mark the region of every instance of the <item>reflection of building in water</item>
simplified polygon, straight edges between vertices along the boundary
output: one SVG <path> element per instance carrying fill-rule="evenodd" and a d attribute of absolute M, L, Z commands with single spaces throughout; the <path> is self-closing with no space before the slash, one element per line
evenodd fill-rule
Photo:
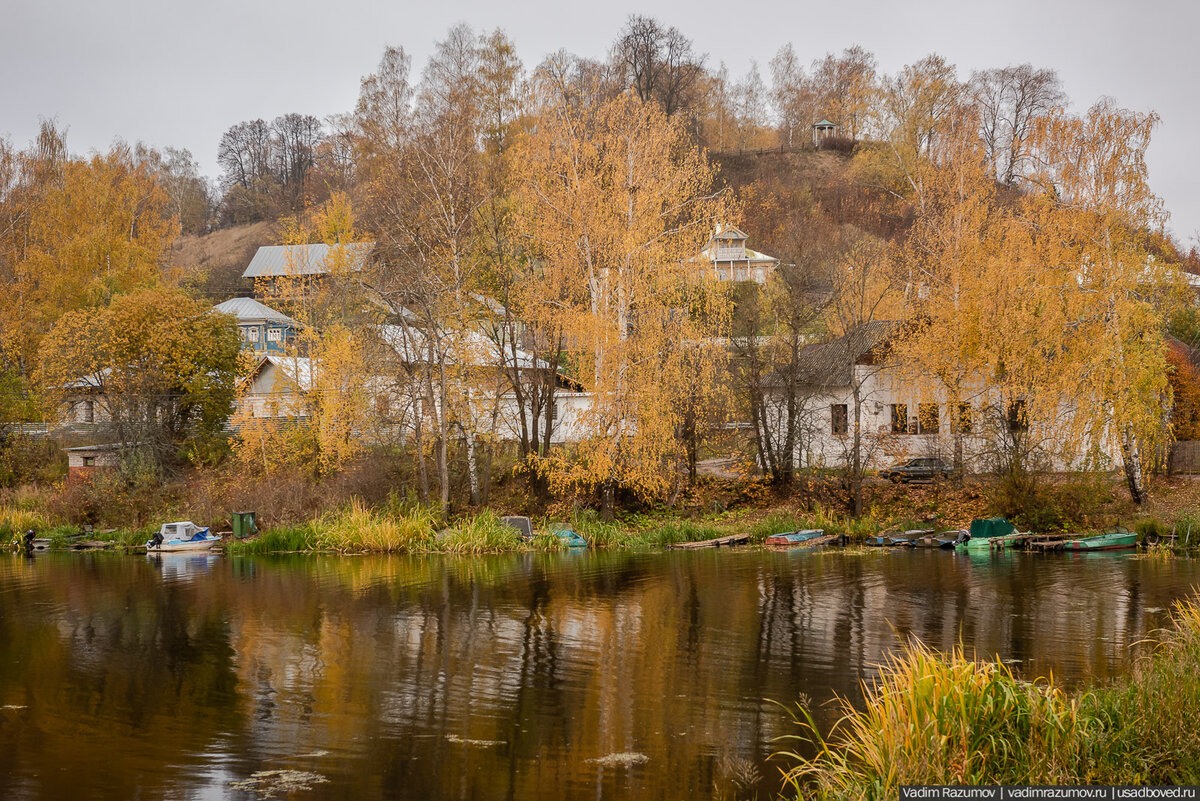
<path fill-rule="evenodd" d="M 15 738 L 12 766 L 37 766 L 38 794 L 54 797 L 79 794 L 76 783 L 101 782 L 125 796 L 167 794 L 167 786 L 202 793 L 220 770 L 329 752 L 311 763 L 334 779 L 339 797 L 450 797 L 573 798 L 713 797 L 722 755 L 757 761 L 779 747 L 770 738 L 795 732 L 784 713 L 762 699 L 791 705 L 804 691 L 825 723 L 838 710 L 821 704 L 835 692 L 855 698 L 859 680 L 910 634 L 941 650 L 961 642 L 984 658 L 995 653 L 1022 660 L 1017 669 L 1073 680 L 1128 668 L 1128 646 L 1162 620 L 1146 614 L 1147 607 L 1164 607 L 1200 578 L 1200 566 L 1107 556 L 1033 560 L 1020 555 L 976 559 L 940 552 L 737 553 L 533 555 L 478 558 L 233 559 L 187 557 L 168 573 L 168 561 L 48 559 L 32 570 L 20 560 L 0 560 L 0 592 L 20 592 L 22 603 L 7 607 L 0 656 L 12 675 L 0 688 L 0 705 L 39 702 L 23 712 L 40 733 L 35 740 Z M 646 768 L 605 770 L 591 760 L 628 752 L 646 755 Z M 161 765 L 162 775 L 142 776 L 145 764 Z"/>

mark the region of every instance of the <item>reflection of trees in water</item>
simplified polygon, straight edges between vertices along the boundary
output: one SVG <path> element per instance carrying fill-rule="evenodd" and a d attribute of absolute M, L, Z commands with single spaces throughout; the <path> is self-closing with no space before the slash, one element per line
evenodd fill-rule
<path fill-rule="evenodd" d="M 165 798 L 207 781 L 205 749 L 220 749 L 233 776 L 284 766 L 290 754 L 330 751 L 327 762 L 300 766 L 329 774 L 333 782 L 312 788 L 313 798 L 347 796 L 526 798 L 708 796 L 734 765 L 756 764 L 790 728 L 783 713 L 761 699 L 791 702 L 804 690 L 818 705 L 835 693 L 858 698 L 858 683 L 906 635 L 946 649 L 960 640 L 986 655 L 1001 653 L 1065 677 L 1124 669 L 1127 645 L 1145 634 L 1147 607 L 1166 607 L 1200 575 L 1195 565 L 1115 558 L 998 557 L 981 560 L 935 552 L 844 555 L 713 551 L 706 553 L 525 554 L 490 558 L 315 558 L 222 560 L 206 575 L 169 575 L 144 560 L 112 554 L 0 563 L 0 705 L 28 705 L 0 716 L 0 797 L 36 775 L 40 795 L 69 795 L 81 782 L 99 797 Z M 613 770 L 588 760 L 627 751 L 647 754 L 648 764 Z"/>

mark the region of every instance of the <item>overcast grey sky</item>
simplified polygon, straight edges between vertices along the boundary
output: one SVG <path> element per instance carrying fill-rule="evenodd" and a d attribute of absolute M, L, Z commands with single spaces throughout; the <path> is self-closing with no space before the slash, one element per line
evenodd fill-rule
<path fill-rule="evenodd" d="M 603 0 L 592 2 L 449 0 L 416 3 L 361 0 L 207 0 L 191 3 L 155 0 L 0 0 L 0 133 L 22 147 L 34 134 L 40 117 L 55 117 L 69 128 L 68 143 L 73 153 L 105 148 L 116 138 L 189 148 L 207 173 L 214 176 L 217 140 L 232 123 L 295 111 L 322 117 L 353 108 L 360 77 L 374 69 L 386 43 L 404 46 L 418 68 L 450 26 L 463 21 L 478 29 L 504 28 L 529 67 L 560 47 L 583 56 L 602 56 L 630 13 L 650 14 L 683 30 L 714 65 L 723 60 L 737 76 L 756 58 L 766 78 L 766 62 L 788 40 L 805 62 L 856 43 L 876 53 L 882 71 L 891 73 L 935 50 L 956 64 L 963 79 L 974 69 L 1027 62 L 1058 71 L 1077 110 L 1108 94 L 1132 110 L 1156 110 L 1163 119 L 1150 152 L 1151 183 L 1172 212 L 1171 229 L 1185 242 L 1200 228 L 1200 195 L 1192 188 L 1200 163 L 1200 108 L 1194 83 L 1200 76 L 1200 3 L 1186 0 L 992 0 L 821 0 L 815 1 Z"/>

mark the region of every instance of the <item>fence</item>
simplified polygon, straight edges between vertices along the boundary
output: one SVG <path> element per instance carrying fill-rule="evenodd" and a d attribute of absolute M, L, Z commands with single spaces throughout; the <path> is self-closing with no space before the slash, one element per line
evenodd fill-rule
<path fill-rule="evenodd" d="M 1177 441 L 1172 448 L 1169 460 L 1169 473 L 1200 473 L 1200 441 Z"/>

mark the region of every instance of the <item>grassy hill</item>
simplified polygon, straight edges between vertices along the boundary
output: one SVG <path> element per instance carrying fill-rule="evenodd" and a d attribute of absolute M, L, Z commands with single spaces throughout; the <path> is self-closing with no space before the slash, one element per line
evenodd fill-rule
<path fill-rule="evenodd" d="M 169 269 L 181 284 L 193 288 L 216 303 L 232 297 L 251 294 L 253 288 L 252 282 L 241 279 L 241 274 L 259 247 L 279 243 L 276 223 L 264 221 L 221 229 L 204 235 L 182 235 L 175 242 L 169 255 Z"/>

